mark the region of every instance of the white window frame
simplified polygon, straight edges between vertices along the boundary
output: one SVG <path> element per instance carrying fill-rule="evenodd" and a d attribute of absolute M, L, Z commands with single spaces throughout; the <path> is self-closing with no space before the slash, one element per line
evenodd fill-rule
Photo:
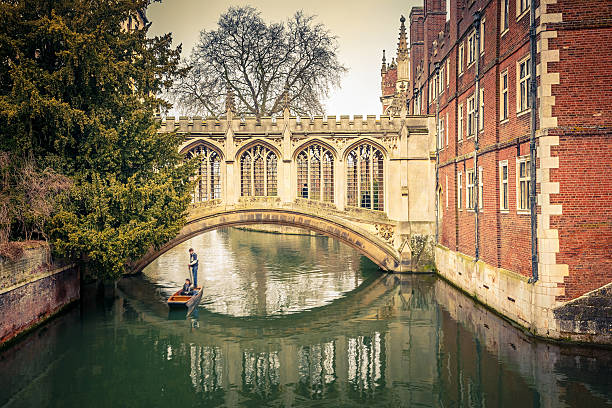
<path fill-rule="evenodd" d="M 446 61 L 446 86 L 448 89 L 450 81 L 450 59 L 449 57 Z"/>
<path fill-rule="evenodd" d="M 458 209 L 462 209 L 462 182 L 462 172 L 460 171 L 458 172 L 457 173 L 457 207 Z"/>
<path fill-rule="evenodd" d="M 445 127 L 444 118 L 439 118 L 438 129 L 438 145 L 440 151 L 444 148 L 444 137 Z"/>
<path fill-rule="evenodd" d="M 443 63 L 440 69 L 440 74 L 438 84 L 438 93 L 441 95 L 444 91 L 444 87 L 445 79 L 444 81 L 445 73 L 445 68 Z"/>
<path fill-rule="evenodd" d="M 485 51 L 485 35 L 486 19 L 484 16 L 481 20 L 480 29 L 480 55 L 483 55 Z"/>
<path fill-rule="evenodd" d="M 467 138 L 472 137 L 475 133 L 475 105 L 475 98 L 473 94 L 471 97 L 468 97 L 466 110 L 467 110 L 466 132 Z"/>
<path fill-rule="evenodd" d="M 445 141 L 445 145 L 448 146 L 449 142 L 450 125 L 449 124 L 449 114 L 450 113 L 446 112 L 446 126 Z"/>
<path fill-rule="evenodd" d="M 500 20 L 501 24 L 501 28 L 502 30 L 500 34 L 500 37 L 507 33 L 509 29 L 509 6 L 510 0 L 501 0 L 502 2 L 500 9 L 501 9 L 501 18 Z"/>
<path fill-rule="evenodd" d="M 464 41 L 462 41 L 459 46 L 458 65 L 459 63 L 458 70 L 459 76 L 463 75 L 464 69 L 464 55 L 465 57 L 464 48 Z"/>
<path fill-rule="evenodd" d="M 478 205 L 479 209 L 483 209 L 483 167 L 479 165 L 478 170 Z"/>
<path fill-rule="evenodd" d="M 531 181 L 530 178 L 530 155 L 525 155 L 516 158 L 516 178 L 517 200 L 517 213 L 530 213 L 530 205 L 529 194 Z M 525 171 L 524 175 L 521 175 L 521 165 L 525 164 Z M 525 188 L 523 191 L 523 185 Z"/>
<path fill-rule="evenodd" d="M 527 12 L 530 8 L 530 0 L 516 0 L 516 10 L 517 20 L 520 20 Z"/>
<path fill-rule="evenodd" d="M 500 186 L 499 190 L 500 194 L 499 196 L 500 200 L 500 212 L 505 213 L 509 213 L 509 181 L 508 183 L 509 175 L 508 161 L 504 160 L 499 162 L 499 174 Z M 506 177 L 504 181 L 503 168 L 507 169 L 506 170 Z M 504 201 L 504 185 L 505 187 L 505 204 Z"/>
<path fill-rule="evenodd" d="M 445 179 L 445 189 L 446 207 L 448 210 L 449 205 L 449 201 L 448 186 L 448 174 L 446 174 Z"/>
<path fill-rule="evenodd" d="M 480 88 L 479 107 L 479 115 L 478 122 L 479 120 L 478 127 L 479 131 L 484 131 L 484 88 Z"/>
<path fill-rule="evenodd" d="M 458 129 L 457 138 L 458 142 L 463 140 L 464 130 L 464 121 L 463 104 L 459 104 L 458 111 Z"/>
<path fill-rule="evenodd" d="M 475 44 L 475 30 L 473 30 L 471 34 L 468 37 L 468 52 L 467 65 L 468 67 L 475 62 Z"/>
<path fill-rule="evenodd" d="M 524 113 L 530 111 L 530 101 L 529 88 L 532 75 L 531 70 L 530 55 L 517 62 L 516 69 L 516 76 L 517 98 L 517 117 Z M 525 89 L 525 94 L 524 105 L 523 107 L 522 91 L 521 87 L 524 83 Z M 521 79 L 521 67 L 524 63 L 525 67 L 525 76 Z"/>
<path fill-rule="evenodd" d="M 474 169 L 466 169 L 466 196 L 465 209 L 473 211 L 475 207 L 475 183 L 474 185 L 475 178 L 475 174 Z"/>
<path fill-rule="evenodd" d="M 500 121 L 503 122 L 507 120 L 509 116 L 509 103 L 508 82 L 509 78 L 507 69 L 500 74 Z M 503 83 L 505 78 L 505 84 Z"/>

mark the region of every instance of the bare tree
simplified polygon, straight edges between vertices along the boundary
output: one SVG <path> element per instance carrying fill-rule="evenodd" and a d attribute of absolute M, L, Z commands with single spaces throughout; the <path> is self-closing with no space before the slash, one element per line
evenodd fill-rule
<path fill-rule="evenodd" d="M 269 116 L 282 112 L 286 102 L 293 114 L 304 115 L 323 114 L 322 100 L 327 97 L 332 87 L 338 86 L 340 78 L 347 70 L 339 61 L 337 55 L 337 39 L 321 24 L 315 23 L 314 16 L 308 16 L 300 11 L 285 23 L 265 23 L 257 10 L 251 7 L 232 7 L 219 18 L 217 30 L 201 32 L 199 41 L 188 60 L 184 62 L 190 68 L 188 74 L 177 82 L 172 94 L 180 110 L 186 113 L 217 116 L 225 110 L 224 100 L 228 89 L 235 95 L 235 108 L 237 113 L 259 116 Z"/>

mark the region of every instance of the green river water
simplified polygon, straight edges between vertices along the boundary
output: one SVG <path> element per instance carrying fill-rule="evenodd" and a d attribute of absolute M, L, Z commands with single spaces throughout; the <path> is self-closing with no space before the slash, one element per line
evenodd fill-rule
<path fill-rule="evenodd" d="M 436 407 L 600 407 L 612 405 L 612 351 L 603 349 L 562 346 L 536 341 L 433 275 L 387 275 L 351 248 L 327 237 L 267 234 L 227 228 L 197 236 L 161 256 L 139 276 L 122 279 L 114 296 L 105 296 L 93 287 L 83 286 L 81 303 L 0 353 L 0 407 Z M 200 257 L 199 282 L 205 291 L 200 305 L 191 315 L 169 313 L 164 300 L 181 286 L 187 274 L 188 247 L 193 247 Z"/>

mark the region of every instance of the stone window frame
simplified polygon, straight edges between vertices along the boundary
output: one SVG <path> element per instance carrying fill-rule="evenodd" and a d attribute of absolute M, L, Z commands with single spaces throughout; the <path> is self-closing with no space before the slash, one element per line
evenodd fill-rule
<path fill-rule="evenodd" d="M 500 37 L 503 37 L 509 30 L 509 14 L 510 0 L 502 0 L 502 4 L 500 8 L 500 14 L 501 12 L 500 20 L 501 24 L 500 26 L 502 30 L 500 33 Z"/>
<path fill-rule="evenodd" d="M 485 51 L 485 35 L 486 29 L 485 31 L 486 25 L 486 17 L 482 17 L 480 25 L 480 55 L 483 56 Z"/>
<path fill-rule="evenodd" d="M 475 95 L 473 94 L 467 98 L 466 107 L 466 133 L 467 139 L 474 137 L 475 133 Z"/>
<path fill-rule="evenodd" d="M 464 129 L 464 124 L 465 120 L 464 118 L 463 103 L 460 103 L 458 107 L 458 128 L 457 139 L 458 143 L 463 141 Z"/>
<path fill-rule="evenodd" d="M 446 209 L 448 209 L 449 205 L 448 185 L 448 174 L 446 174 L 445 177 L 445 189 Z"/>
<path fill-rule="evenodd" d="M 464 45 L 465 41 L 461 41 L 460 46 L 459 44 L 458 59 L 458 74 L 459 76 L 463 75 L 464 71 L 465 48 Z"/>
<path fill-rule="evenodd" d="M 438 146 L 439 150 L 443 150 L 444 149 L 445 131 L 445 119 L 443 118 L 439 118 L 438 123 Z"/>
<path fill-rule="evenodd" d="M 191 158 L 197 156 L 201 158 L 195 177 L 197 177 L 197 183 L 195 183 L 192 194 L 192 203 L 199 203 L 222 198 L 221 184 L 222 180 L 221 168 L 222 156 L 218 150 L 210 145 L 205 143 L 200 143 L 189 150 L 186 157 Z"/>
<path fill-rule="evenodd" d="M 278 169 L 279 155 L 271 148 L 265 144 L 261 143 L 254 143 L 240 152 L 239 160 L 240 166 L 240 197 L 274 197 L 278 196 Z M 261 169 L 258 164 L 261 158 Z M 249 173 L 245 174 L 245 169 Z"/>
<path fill-rule="evenodd" d="M 530 175 L 530 155 L 524 155 L 516 158 L 516 186 L 517 214 L 530 214 L 530 203 L 529 196 L 531 180 Z M 525 170 L 523 174 L 521 174 L 522 166 L 523 165 Z"/>
<path fill-rule="evenodd" d="M 509 213 L 509 201 L 510 203 L 509 194 L 509 173 L 508 160 L 504 160 L 499 162 L 499 185 L 500 213 Z M 506 170 L 506 176 L 505 181 L 503 171 L 504 167 Z M 504 204 L 504 197 L 506 202 Z M 505 198 L 504 196 L 505 191 Z"/>
<path fill-rule="evenodd" d="M 468 36 L 467 40 L 468 44 L 467 67 L 468 69 L 472 64 L 474 64 L 476 59 L 475 50 L 476 43 L 475 42 L 475 30 L 472 30 L 472 31 Z"/>
<path fill-rule="evenodd" d="M 518 21 L 528 14 L 528 12 L 530 9 L 530 0 L 516 0 L 516 20 Z"/>
<path fill-rule="evenodd" d="M 460 211 L 463 207 L 462 208 L 463 195 L 463 189 L 462 172 L 458 170 L 457 175 L 457 207 Z"/>
<path fill-rule="evenodd" d="M 446 127 L 445 140 L 445 144 L 448 148 L 449 142 L 450 125 L 449 122 L 449 114 L 447 110 L 445 119 L 446 121 Z"/>
<path fill-rule="evenodd" d="M 530 55 L 527 56 L 517 61 L 516 66 L 516 97 L 517 117 L 527 113 L 531 111 L 530 104 L 530 94 L 529 89 L 530 83 L 532 76 L 531 70 Z M 522 93 L 521 87 L 524 82 L 525 88 L 525 106 L 522 106 L 523 99 L 522 98 L 523 94 Z M 521 67 L 523 64 L 525 67 L 525 76 L 521 79 Z"/>
<path fill-rule="evenodd" d="M 500 123 L 504 123 L 508 121 L 509 117 L 509 76 L 508 69 L 506 69 L 500 73 Z M 505 80 L 505 88 L 504 85 L 504 78 Z M 505 112 L 503 111 L 505 106 Z"/>
<path fill-rule="evenodd" d="M 475 207 L 475 196 L 476 192 L 475 185 L 475 172 L 473 168 L 469 169 L 466 169 L 466 187 L 465 208 L 469 211 L 474 211 Z"/>
<path fill-rule="evenodd" d="M 385 192 L 385 177 L 387 169 L 385 152 L 375 144 L 367 141 L 363 141 L 356 144 L 346 151 L 345 160 L 346 189 L 345 190 L 347 206 L 358 208 L 362 208 L 374 211 L 384 212 L 386 207 Z M 369 148 L 369 153 L 365 152 L 367 156 L 365 183 L 369 188 L 366 192 L 370 194 L 367 197 L 369 201 L 365 207 L 363 204 L 366 197 L 363 193 L 362 189 L 364 182 L 363 164 L 364 152 L 362 148 Z M 354 181 L 348 182 L 354 174 Z M 349 198 L 354 194 L 354 199 Z M 355 151 L 354 158 L 351 157 Z"/>
<path fill-rule="evenodd" d="M 325 202 L 334 204 L 335 200 L 334 187 L 335 179 L 335 156 L 333 151 L 322 143 L 316 142 L 312 142 L 300 149 L 295 156 L 297 177 L 297 194 L 299 198 Z M 313 167 L 318 163 L 318 168 Z"/>
<path fill-rule="evenodd" d="M 479 93 L 480 93 L 479 102 L 479 109 L 478 128 L 479 132 L 483 132 L 484 130 L 484 100 L 485 102 L 484 95 L 484 87 L 481 87 Z"/>
<path fill-rule="evenodd" d="M 479 165 L 478 170 L 478 186 L 477 190 L 478 198 L 478 206 L 479 210 L 482 210 L 483 208 L 484 185 L 483 182 L 483 167 Z"/>

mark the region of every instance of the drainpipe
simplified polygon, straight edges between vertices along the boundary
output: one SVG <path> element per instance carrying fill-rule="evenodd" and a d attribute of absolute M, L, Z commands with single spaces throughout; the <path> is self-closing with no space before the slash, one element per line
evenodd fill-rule
<path fill-rule="evenodd" d="M 536 66 L 537 48 L 536 15 L 536 0 L 530 0 L 530 63 L 531 67 L 530 90 L 531 97 L 530 140 L 530 210 L 531 232 L 532 277 L 530 279 L 530 283 L 535 283 L 539 278 L 538 267 L 537 217 L 536 171 L 536 162 L 537 158 L 536 145 L 537 103 L 537 89 Z"/>
<path fill-rule="evenodd" d="M 474 15 L 474 20 L 473 24 L 475 31 L 475 111 L 474 116 L 475 122 L 474 151 L 474 202 L 475 224 L 475 260 L 479 261 L 479 176 L 478 165 L 479 137 L 480 127 L 479 123 L 480 99 L 480 87 L 479 83 L 480 77 L 480 26 L 481 16 L 478 10 Z"/>
<path fill-rule="evenodd" d="M 439 153 L 441 148 L 440 143 L 439 112 L 439 95 L 435 94 L 437 95 L 436 100 L 436 154 L 435 179 L 435 208 L 436 226 L 435 239 L 437 245 L 439 241 L 439 199 L 438 195 L 439 187 Z M 439 75 L 439 69 L 440 65 L 439 61 L 434 63 L 435 68 L 434 75 L 436 79 L 435 85 L 433 92 L 437 92 L 439 85 L 440 76 Z"/>

